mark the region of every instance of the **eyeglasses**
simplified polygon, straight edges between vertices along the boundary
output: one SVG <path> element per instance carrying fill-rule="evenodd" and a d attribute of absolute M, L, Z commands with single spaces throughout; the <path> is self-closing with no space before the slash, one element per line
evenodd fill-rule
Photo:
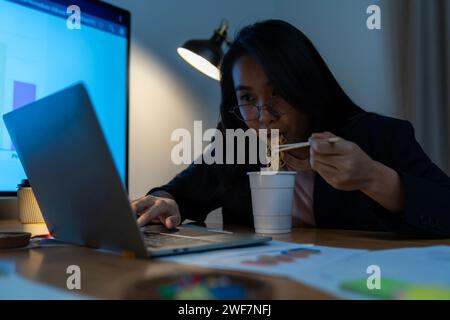
<path fill-rule="evenodd" d="M 244 104 L 235 106 L 232 110 L 228 112 L 233 114 L 240 120 L 245 122 L 248 121 L 253 121 L 259 119 L 261 115 L 263 110 L 265 109 L 272 115 L 277 118 L 278 118 L 287 113 L 292 109 L 287 103 L 280 103 L 282 99 L 278 96 L 272 96 L 267 104 L 257 105 L 253 103 Z"/>

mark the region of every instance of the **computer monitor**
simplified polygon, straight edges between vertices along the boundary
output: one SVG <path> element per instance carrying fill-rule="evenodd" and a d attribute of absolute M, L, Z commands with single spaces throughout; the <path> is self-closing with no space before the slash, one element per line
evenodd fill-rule
<path fill-rule="evenodd" d="M 83 82 L 89 92 L 97 115 L 122 181 L 126 188 L 128 184 L 128 74 L 129 57 L 130 17 L 129 12 L 99 1 L 80 0 L 0 0 L 0 119 L 3 114 L 60 90 L 77 82 Z M 18 185 L 26 176 L 4 124 L 0 120 L 0 196 L 14 196 Z"/>

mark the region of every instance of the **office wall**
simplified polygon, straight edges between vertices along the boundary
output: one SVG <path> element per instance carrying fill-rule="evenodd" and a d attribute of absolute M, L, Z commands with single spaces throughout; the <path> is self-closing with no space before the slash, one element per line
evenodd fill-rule
<path fill-rule="evenodd" d="M 386 19 L 390 9 L 387 1 L 363 0 L 343 0 L 339 1 L 327 0 L 275 0 L 276 6 L 274 17 L 286 20 L 298 27 L 307 34 L 316 46 L 330 67 L 338 81 L 353 100 L 364 109 L 387 115 L 395 115 L 395 92 L 392 74 L 394 70 L 391 57 L 391 40 L 390 20 Z M 366 10 L 371 4 L 376 4 L 381 8 L 382 26 L 381 30 L 368 30 L 366 23 L 368 16 Z"/>
<path fill-rule="evenodd" d="M 107 0 L 111 3 L 132 11 L 131 86 L 130 155 L 130 197 L 142 196 L 150 187 L 162 184 L 183 168 L 171 164 L 170 151 L 174 143 L 170 141 L 171 131 L 181 127 L 192 129 L 194 120 L 204 120 L 204 127 L 213 127 L 217 121 L 220 93 L 218 83 L 204 76 L 186 64 L 176 53 L 176 47 L 191 38 L 209 38 L 223 17 L 229 19 L 231 36 L 242 26 L 262 19 L 275 18 L 285 19 L 303 30 L 314 42 L 339 81 L 351 97 L 364 108 L 384 114 L 391 115 L 395 113 L 395 100 L 391 74 L 393 68 L 389 63 L 388 33 L 384 29 L 373 31 L 366 28 L 366 9 L 371 4 L 379 4 L 383 9 L 384 1 L 348 0 L 229 0 L 225 1 L 209 0 L 156 0 L 152 1 L 134 0 Z"/>

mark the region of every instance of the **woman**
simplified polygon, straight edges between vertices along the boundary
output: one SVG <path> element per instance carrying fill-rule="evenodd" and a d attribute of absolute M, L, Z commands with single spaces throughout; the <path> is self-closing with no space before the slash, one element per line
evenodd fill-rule
<path fill-rule="evenodd" d="M 308 149 L 289 151 L 285 156 L 286 169 L 297 171 L 294 199 L 293 222 L 295 226 L 368 230 L 384 230 L 429 236 L 450 236 L 450 178 L 432 163 L 415 140 L 411 123 L 365 112 L 353 103 L 344 92 L 313 45 L 303 33 L 286 22 L 271 19 L 246 27 L 240 32 L 223 59 L 221 70 L 221 87 L 222 93 L 220 129 L 279 129 L 288 144 L 309 140 L 312 146 Z M 203 221 L 211 210 L 222 207 L 224 224 L 253 225 L 250 188 L 246 172 L 258 170 L 259 166 L 245 165 L 194 164 L 179 174 L 166 185 L 153 189 L 145 196 L 132 202 L 132 207 L 139 216 L 138 225 L 161 221 L 170 229 L 185 219 Z M 339 137 L 335 143 L 329 143 L 329 137 Z"/>

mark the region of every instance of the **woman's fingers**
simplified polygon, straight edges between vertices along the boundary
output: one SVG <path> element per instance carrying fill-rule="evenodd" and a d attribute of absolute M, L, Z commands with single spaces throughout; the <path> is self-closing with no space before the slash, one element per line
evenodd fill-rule
<path fill-rule="evenodd" d="M 156 198 L 150 195 L 147 195 L 131 202 L 130 204 L 133 211 L 138 215 L 140 215 L 154 205 Z"/>
<path fill-rule="evenodd" d="M 311 168 L 316 171 L 320 173 L 321 175 L 325 175 L 329 176 L 330 175 L 334 175 L 338 173 L 338 169 L 335 167 L 323 162 L 319 161 L 316 159 L 310 161 Z"/>
<path fill-rule="evenodd" d="M 336 137 L 333 133 L 329 132 L 324 132 L 322 133 L 313 133 L 311 137 L 313 138 L 320 139 L 328 139 Z"/>
<path fill-rule="evenodd" d="M 156 222 L 160 222 L 170 229 L 174 228 L 181 223 L 181 219 L 176 202 L 170 199 L 155 198 L 153 205 L 146 210 L 146 211 L 142 213 L 137 222 L 139 226 L 143 226 L 147 224 Z"/>
<path fill-rule="evenodd" d="M 168 229 L 173 229 L 181 223 L 181 220 L 179 216 L 175 215 L 161 215 L 160 218 L 160 222 L 164 224 Z"/>
<path fill-rule="evenodd" d="M 351 153 L 353 150 L 353 143 L 333 136 L 334 137 L 321 138 L 317 135 L 313 135 L 309 140 L 311 146 L 310 150 L 317 153 L 321 154 L 334 155 L 345 155 Z M 335 138 L 335 139 L 330 141 L 331 138 Z"/>
<path fill-rule="evenodd" d="M 137 222 L 139 226 L 143 226 L 150 223 L 161 218 L 159 217 L 165 213 L 167 213 L 168 209 L 163 203 L 164 202 L 158 202 L 153 205 L 140 215 L 140 216 L 137 221 Z"/>
<path fill-rule="evenodd" d="M 313 134 L 310 139 L 311 144 L 310 153 L 310 159 L 311 167 L 316 171 L 332 186 L 337 189 L 347 191 L 361 190 L 365 188 L 370 181 L 370 174 L 373 170 L 374 162 L 357 144 L 337 137 L 333 137 L 328 133 Z"/>
<path fill-rule="evenodd" d="M 345 168 L 348 161 L 347 156 L 341 155 L 332 155 L 316 153 L 314 153 L 310 155 L 310 159 L 314 160 L 312 161 L 317 161 L 321 163 L 329 166 L 334 168 L 334 169 L 338 170 L 344 166 Z"/>

